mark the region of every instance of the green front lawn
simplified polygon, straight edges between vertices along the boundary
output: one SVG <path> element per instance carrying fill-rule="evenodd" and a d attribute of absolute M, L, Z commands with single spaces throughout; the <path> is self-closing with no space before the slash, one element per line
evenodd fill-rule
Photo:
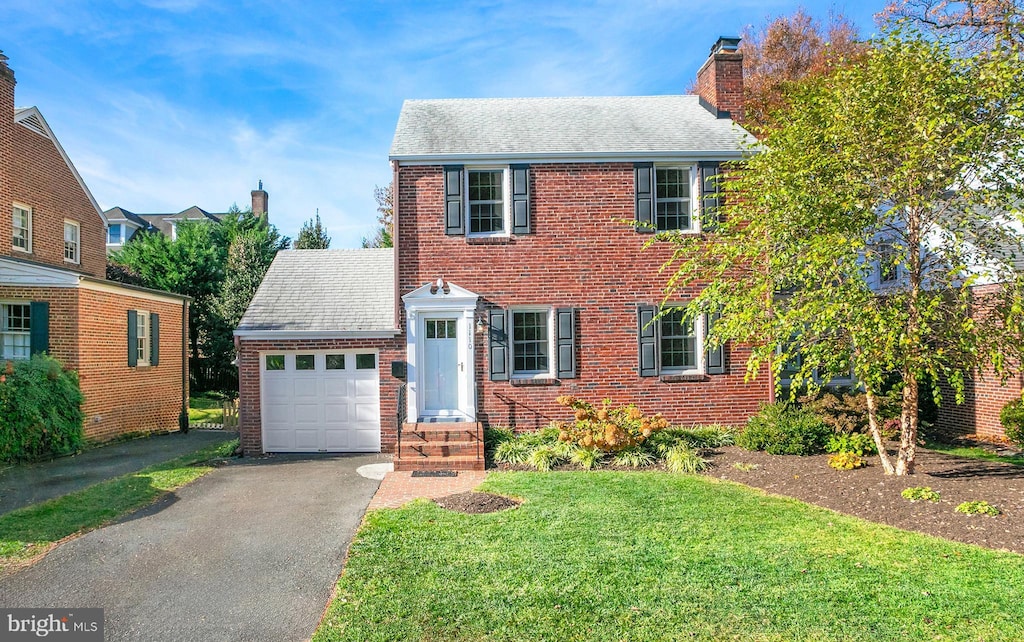
<path fill-rule="evenodd" d="M 452 513 L 424 500 L 401 509 L 370 512 L 353 546 L 335 597 L 313 640 L 903 640 L 1024 640 L 1024 556 L 996 552 L 885 527 L 737 485 L 701 477 L 605 472 L 493 473 L 482 489 L 526 499 L 517 510 L 481 515 Z"/>
<path fill-rule="evenodd" d="M 239 443 L 236 439 L 94 485 L 70 494 L 0 515 L 0 571 L 32 558 L 47 550 L 52 544 L 68 536 L 100 527 L 132 511 L 151 503 L 163 494 L 178 488 L 213 470 L 212 466 L 205 464 L 213 459 L 230 457 Z"/>

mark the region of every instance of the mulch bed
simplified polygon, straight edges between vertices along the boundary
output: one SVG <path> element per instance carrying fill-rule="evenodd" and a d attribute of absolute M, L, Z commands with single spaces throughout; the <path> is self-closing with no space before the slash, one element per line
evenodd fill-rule
<path fill-rule="evenodd" d="M 489 493 L 470 491 L 439 498 L 434 501 L 443 508 L 454 511 L 470 514 L 490 513 L 518 507 L 519 502 L 507 497 Z"/>
<path fill-rule="evenodd" d="M 918 448 L 915 474 L 904 477 L 885 476 L 877 456 L 867 457 L 868 467 L 849 471 L 837 471 L 828 466 L 828 455 L 807 456 L 779 456 L 727 446 L 705 454 L 713 464 L 708 476 L 734 481 L 868 520 L 961 542 L 1024 554 L 1024 467 L 996 462 L 956 457 Z M 996 517 L 963 514 L 953 511 L 961 502 L 982 500 L 998 507 L 1003 513 Z M 928 486 L 941 494 L 941 502 L 909 501 L 900 496 L 904 488 Z M 756 468 L 743 471 L 733 464 L 755 464 Z"/>

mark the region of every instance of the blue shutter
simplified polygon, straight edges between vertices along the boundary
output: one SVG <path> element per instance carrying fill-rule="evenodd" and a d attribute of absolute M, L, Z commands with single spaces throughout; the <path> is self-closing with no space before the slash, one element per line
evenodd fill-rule
<path fill-rule="evenodd" d="M 509 341 L 507 327 L 507 316 L 504 310 L 496 309 L 489 312 L 490 341 L 489 346 L 489 364 L 490 380 L 495 381 L 509 381 Z"/>
<path fill-rule="evenodd" d="M 640 377 L 649 377 L 658 375 L 657 321 L 655 319 L 657 311 L 654 306 L 638 305 L 638 368 Z"/>
<path fill-rule="evenodd" d="M 133 367 L 137 366 L 137 359 L 138 355 L 137 350 L 138 337 L 137 316 L 137 311 L 133 310 L 128 310 L 127 314 L 128 322 L 128 331 L 127 335 L 128 347 L 128 366 Z"/>
<path fill-rule="evenodd" d="M 654 182 L 653 178 L 653 163 L 634 163 L 635 185 L 635 216 L 637 224 L 637 231 L 643 233 L 651 233 L 655 231 L 654 227 L 653 208 L 654 204 L 653 193 Z"/>
<path fill-rule="evenodd" d="M 701 199 L 700 206 L 702 226 L 703 231 L 712 231 L 716 230 L 720 221 L 719 212 L 721 204 L 719 179 L 720 169 L 718 162 L 699 162 L 701 181 Z"/>
<path fill-rule="evenodd" d="M 726 374 L 726 369 L 724 343 L 716 348 L 707 350 L 706 355 L 706 370 L 708 374 Z M 720 313 L 716 313 L 709 315 L 705 315 L 705 338 L 710 332 L 710 330 L 716 320 L 720 318 Z"/>
<path fill-rule="evenodd" d="M 576 378 L 576 348 L 575 325 L 576 311 L 572 308 L 561 308 L 556 310 L 556 335 L 557 357 L 557 378 L 566 379 Z"/>
<path fill-rule="evenodd" d="M 159 315 L 156 313 L 150 313 L 150 366 L 156 366 L 159 364 Z"/>
<path fill-rule="evenodd" d="M 443 166 L 444 180 L 445 206 L 445 235 L 465 235 L 465 217 L 463 213 L 463 204 L 464 200 L 463 193 L 463 166 Z"/>
<path fill-rule="evenodd" d="M 530 197 L 529 180 L 530 176 L 529 165 L 511 165 L 510 169 L 512 176 L 512 234 L 527 234 L 531 233 Z"/>
<path fill-rule="evenodd" d="M 49 302 L 30 302 L 30 353 L 33 355 L 40 353 L 48 352 L 49 348 Z"/>

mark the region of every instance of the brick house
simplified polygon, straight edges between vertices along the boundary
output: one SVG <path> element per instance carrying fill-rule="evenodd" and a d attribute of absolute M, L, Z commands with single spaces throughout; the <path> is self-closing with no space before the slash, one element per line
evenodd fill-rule
<path fill-rule="evenodd" d="M 247 454 L 275 450 L 332 450 L 327 432 L 344 429 L 328 389 L 356 390 L 329 369 L 356 367 L 345 351 L 374 353 L 379 404 L 364 409 L 379 421 L 380 449 L 398 450 L 397 467 L 481 467 L 480 426 L 487 424 L 532 429 L 567 416 L 555 397 L 570 393 L 594 401 L 634 402 L 649 412 L 663 412 L 673 423 L 741 423 L 772 395 L 769 376 L 745 383 L 747 350 L 738 344 L 707 352 L 703 344 L 707 318 L 685 328 L 671 315 L 653 324 L 667 276 L 659 271 L 671 248 L 642 248 L 654 228 L 699 234 L 714 223 L 713 176 L 722 162 L 740 158 L 751 137 L 729 117 L 742 109 L 742 62 L 737 39 L 720 39 L 698 74 L 699 96 L 414 100 L 403 104 L 390 154 L 395 198 L 393 269 L 379 268 L 379 255 L 351 256 L 332 272 L 339 297 L 366 287 L 394 292 L 390 300 L 377 300 L 372 323 L 361 330 L 325 317 L 316 325 L 273 326 L 275 314 L 308 319 L 323 311 L 317 280 L 299 276 L 328 268 L 316 252 L 282 252 L 235 333 L 239 348 L 241 437 Z M 276 278 L 286 268 L 294 275 L 289 287 Z M 682 305 L 700 289 L 681 293 L 673 304 Z M 635 229 L 630 220 L 650 226 Z"/>
<path fill-rule="evenodd" d="M 120 250 L 138 231 L 157 232 L 162 233 L 173 241 L 177 238 L 177 224 L 182 221 L 209 221 L 218 224 L 228 213 L 211 213 L 194 205 L 179 212 L 171 213 L 138 213 L 116 206 L 103 212 L 107 222 L 106 243 L 107 254 Z M 251 192 L 251 211 L 257 216 L 267 214 L 269 197 L 260 181 L 257 189 Z"/>
<path fill-rule="evenodd" d="M 106 280 L 106 220 L 89 190 L 37 108 L 14 108 L 15 76 L 0 53 L 0 201 L 5 204 L 6 214 L 0 217 L 0 237 L 11 241 L 0 243 L 0 361 L 26 359 L 37 352 L 48 352 L 67 368 L 78 372 L 84 397 L 85 435 L 89 441 L 102 441 L 126 434 L 178 430 L 179 416 L 187 406 L 187 363 L 183 358 L 184 336 L 188 315 L 188 298 L 170 293 L 127 286 Z"/>

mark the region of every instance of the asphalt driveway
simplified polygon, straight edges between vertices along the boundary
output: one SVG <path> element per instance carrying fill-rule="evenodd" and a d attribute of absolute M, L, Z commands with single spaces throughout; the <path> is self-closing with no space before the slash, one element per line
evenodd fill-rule
<path fill-rule="evenodd" d="M 307 640 L 316 627 L 340 570 L 347 547 L 379 482 L 356 474 L 358 466 L 387 460 L 379 455 L 306 457 L 280 456 L 264 459 L 243 459 L 217 470 L 119 523 L 93 532 L 58 547 L 37 564 L 0 580 L 0 603 L 6 607 L 62 608 L 75 607 L 103 607 L 107 641 L 256 640 L 278 641 Z"/>

